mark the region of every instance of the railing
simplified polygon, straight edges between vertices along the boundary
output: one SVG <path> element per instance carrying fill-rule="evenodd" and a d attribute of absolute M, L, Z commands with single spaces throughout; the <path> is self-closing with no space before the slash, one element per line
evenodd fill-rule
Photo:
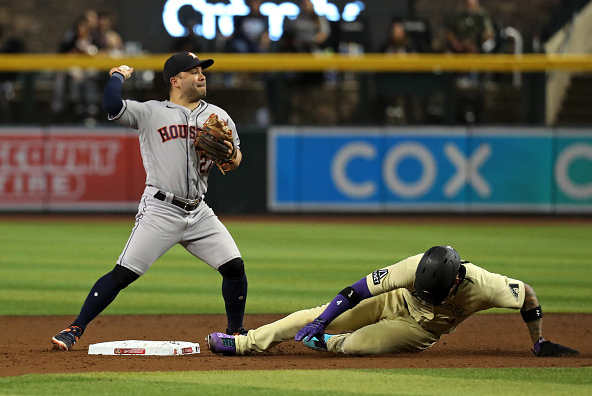
<path fill-rule="evenodd" d="M 236 54 L 213 53 L 211 54 L 200 54 L 200 58 L 214 58 L 216 63 L 208 72 L 262 72 L 285 71 L 314 72 L 330 70 L 346 72 L 424 72 L 489 71 L 511 73 L 516 71 L 527 72 L 545 72 L 553 70 L 591 72 L 592 68 L 592 54 L 530 54 L 516 55 L 506 54 L 476 55 L 392 54 L 367 54 L 355 56 L 332 54 Z M 108 70 L 112 67 L 126 64 L 138 70 L 149 70 L 160 71 L 169 54 L 142 55 L 133 57 L 121 57 L 51 54 L 21 54 L 15 55 L 1 54 L 0 59 L 0 71 L 19 71 L 23 72 L 68 70 L 76 67 L 85 69 Z"/>
<path fill-rule="evenodd" d="M 214 103 L 222 103 L 242 123 L 261 123 L 254 120 L 254 114 L 260 112 L 262 123 L 272 115 L 271 124 L 301 124 L 305 122 L 343 125 L 354 123 L 366 125 L 431 123 L 450 125 L 468 123 L 545 124 L 545 75 L 551 72 L 592 72 L 592 55 L 502 54 L 481 55 L 421 54 L 367 54 L 359 55 L 323 54 L 237 54 L 213 53 L 200 54 L 200 58 L 214 58 L 216 63 L 208 72 L 209 98 Z M 53 54 L 19 54 L 15 55 L 0 55 L 0 73 L 7 72 L 19 73 L 21 77 L 16 85 L 12 99 L 1 102 L 0 121 L 4 123 L 62 124 L 80 122 L 71 118 L 72 111 L 63 114 L 54 112 L 54 104 L 57 74 L 76 74 L 83 69 L 94 71 L 95 80 L 106 78 L 106 71 L 115 66 L 126 64 L 135 68 L 137 76 L 126 85 L 126 98 L 140 100 L 154 99 L 165 90 L 161 78 L 156 78 L 169 54 L 157 54 L 121 57 Z M 318 93 L 312 95 L 293 81 L 288 81 L 286 76 L 295 73 L 313 73 L 338 76 L 338 82 L 325 80 L 314 86 Z M 475 71 L 496 77 L 503 82 L 492 88 L 482 83 L 477 87 L 455 86 L 456 75 Z M 395 96 L 398 102 L 403 98 L 406 107 L 422 107 L 424 117 L 400 118 L 400 104 L 384 104 L 383 98 L 391 102 Z M 256 86 L 237 86 L 226 78 L 242 74 L 257 73 L 261 76 L 265 75 Z M 316 118 L 310 116 L 310 106 L 319 109 L 321 105 L 332 114 L 329 118 L 321 111 Z M 302 113 L 300 117 L 290 119 L 287 111 Z M 486 115 L 480 118 L 462 116 L 481 112 Z M 505 82 L 505 75 L 513 76 L 513 86 Z M 80 104 L 78 100 L 71 99 L 70 109 Z M 380 117 L 376 117 L 377 106 L 383 106 Z M 101 82 L 94 88 L 100 96 Z M 414 95 L 421 103 L 413 99 L 411 103 L 406 99 Z M 95 107 L 101 107 L 99 97 Z M 99 115 L 98 121 L 107 118 Z"/>
<path fill-rule="evenodd" d="M 514 42 L 514 55 L 518 57 L 523 56 L 523 39 L 521 33 L 515 28 L 511 27 L 507 27 L 501 30 L 501 34 L 503 38 L 511 38 Z M 522 82 L 521 75 L 520 71 L 515 71 L 513 78 L 513 85 L 516 87 L 520 87 Z"/>

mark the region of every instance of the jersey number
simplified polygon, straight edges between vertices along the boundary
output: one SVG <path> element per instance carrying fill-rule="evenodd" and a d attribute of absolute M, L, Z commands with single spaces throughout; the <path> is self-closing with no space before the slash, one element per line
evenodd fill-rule
<path fill-rule="evenodd" d="M 205 174 L 209 173 L 210 170 L 213 165 L 213 161 L 204 156 L 200 157 L 199 171 L 201 174 Z"/>

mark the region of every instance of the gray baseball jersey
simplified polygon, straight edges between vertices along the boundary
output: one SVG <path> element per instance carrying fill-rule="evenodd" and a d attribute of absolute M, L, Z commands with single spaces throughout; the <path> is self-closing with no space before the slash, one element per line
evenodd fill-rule
<path fill-rule="evenodd" d="M 167 101 L 155 101 L 139 102 L 131 100 L 123 100 L 124 106 L 118 115 L 110 118 L 139 131 L 140 146 L 143 162 L 147 177 L 146 184 L 151 185 L 180 197 L 191 199 L 196 199 L 203 196 L 206 192 L 209 172 L 212 168 L 213 162 L 204 157 L 199 157 L 193 145 L 197 132 L 212 113 L 217 114 L 222 120 L 226 121 L 228 126 L 233 131 L 234 145 L 239 148 L 240 142 L 234 122 L 224 110 L 217 106 L 208 103 L 202 100 L 197 108 L 191 112 L 188 108 Z"/>
<path fill-rule="evenodd" d="M 191 253 L 216 269 L 233 258 L 240 257 L 240 253 L 232 237 L 203 199 L 207 190 L 209 173 L 215 163 L 197 154 L 193 143 L 197 133 L 209 116 L 214 113 L 224 120 L 233 132 L 234 144 L 238 149 L 240 142 L 234 122 L 224 109 L 201 100 L 199 106 L 193 111 L 169 101 L 153 101 L 141 102 L 124 99 L 122 111 L 111 119 L 138 130 L 141 153 L 146 174 L 146 187 L 140 203 L 133 231 L 117 263 L 141 275 L 145 273 L 155 260 L 178 242 Z M 171 204 L 180 200 L 192 200 L 197 206 L 188 210 Z"/>

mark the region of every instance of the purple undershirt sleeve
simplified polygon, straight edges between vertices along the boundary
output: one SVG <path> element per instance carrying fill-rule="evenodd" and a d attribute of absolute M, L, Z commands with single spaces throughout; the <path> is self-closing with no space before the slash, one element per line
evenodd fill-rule
<path fill-rule="evenodd" d="M 352 307 L 351 302 L 341 294 L 338 294 L 329 304 L 327 307 L 319 317 L 326 320 L 328 324 L 337 317 Z M 358 297 L 359 301 L 372 297 L 366 282 L 366 276 L 350 286 L 355 290 Z"/>

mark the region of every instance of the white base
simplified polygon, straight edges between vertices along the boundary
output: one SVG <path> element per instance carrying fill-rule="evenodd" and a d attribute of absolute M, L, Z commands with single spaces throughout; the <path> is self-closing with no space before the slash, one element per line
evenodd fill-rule
<path fill-rule="evenodd" d="M 166 356 L 196 354 L 200 353 L 200 347 L 198 343 L 179 341 L 157 341 L 135 340 L 118 341 L 106 342 L 89 345 L 88 354 L 101 355 L 141 355 L 145 356 L 150 355 Z"/>

